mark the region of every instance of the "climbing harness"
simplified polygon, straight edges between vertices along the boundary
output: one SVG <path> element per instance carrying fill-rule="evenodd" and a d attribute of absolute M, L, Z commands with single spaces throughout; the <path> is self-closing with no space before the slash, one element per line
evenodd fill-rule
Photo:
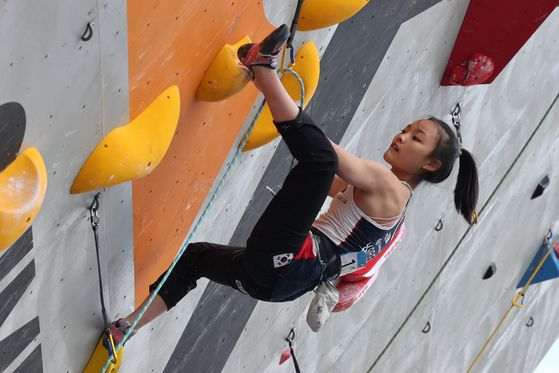
<path fill-rule="evenodd" d="M 113 350 L 114 352 L 113 357 L 118 352 L 131 335 L 137 324 L 153 301 L 181 257 L 184 253 L 188 245 L 191 241 L 194 235 L 198 230 L 201 224 L 215 200 L 226 180 L 233 166 L 236 162 L 250 135 L 254 126 L 266 103 L 264 99 L 248 130 L 240 144 L 237 151 L 208 204 L 195 226 L 193 230 L 181 247 L 175 258 L 169 268 L 156 288 L 152 293 L 147 302 L 131 326 L 128 330 L 119 344 Z M 304 97 L 304 91 L 303 82 L 296 72 L 289 68 L 285 68 L 285 71 L 294 75 L 301 85 L 301 100 L 303 103 Z M 101 373 L 105 373 L 111 361 L 112 356 L 107 361 L 101 372 Z M 93 231 L 97 231 L 95 227 Z"/>
<path fill-rule="evenodd" d="M 294 350 L 293 345 L 293 341 L 295 337 L 295 333 L 293 328 L 286 339 L 286 340 L 289 344 L 290 351 L 292 356 L 296 372 L 297 373 L 301 373 L 299 368 L 298 363 L 296 359 Z"/>
<path fill-rule="evenodd" d="M 501 321 L 484 346 L 479 353 L 467 372 L 468 373 L 470 372 L 482 354 L 505 320 L 508 316 L 511 311 L 515 306 L 521 308 L 524 306 L 525 294 L 524 294 L 527 288 L 530 284 L 544 262 L 553 249 L 556 244 L 559 240 L 559 235 L 552 245 L 549 244 L 551 239 L 551 232 L 550 230 L 544 239 L 544 243 L 545 247 L 549 247 L 546 254 L 541 259 L 523 288 L 517 295 L 513 298 L 511 306 Z M 533 323 L 533 318 L 532 323 L 528 322 L 530 327 Z M 519 303 L 518 303 L 520 298 L 522 298 Z"/>
<path fill-rule="evenodd" d="M 98 214 L 100 193 L 97 193 L 92 203 L 89 208 L 92 227 L 94 233 L 97 258 L 99 282 L 100 290 L 100 297 L 102 314 L 105 327 L 105 333 L 107 334 L 110 348 L 109 353 L 110 358 L 109 361 L 116 365 L 118 363 L 116 353 L 113 337 L 109 327 L 109 322 L 107 317 L 104 299 L 102 281 L 101 266 L 100 261 L 99 238 L 98 230 L 99 224 L 99 216 Z"/>

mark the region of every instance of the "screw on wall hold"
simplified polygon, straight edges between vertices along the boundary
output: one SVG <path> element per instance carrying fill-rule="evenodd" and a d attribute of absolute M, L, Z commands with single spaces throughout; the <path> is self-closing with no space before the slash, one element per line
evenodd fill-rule
<path fill-rule="evenodd" d="M 429 322 L 427 322 L 427 323 L 423 330 L 422 331 L 423 333 L 427 333 L 431 330 L 431 326 Z"/>
<path fill-rule="evenodd" d="M 529 320 L 526 324 L 527 327 L 531 327 L 534 323 L 533 317 L 529 317 L 531 318 Z"/>
<path fill-rule="evenodd" d="M 537 187 L 532 196 L 531 199 L 534 199 L 542 195 L 544 191 L 550 184 L 550 180 L 548 175 L 546 175 L 540 182 Z"/>
<path fill-rule="evenodd" d="M 443 226 L 442 217 L 438 222 L 435 228 L 435 232 L 436 230 L 437 232 L 442 230 L 443 228 Z"/>
<path fill-rule="evenodd" d="M 492 262 L 490 266 L 487 270 L 483 277 L 484 280 L 487 279 L 491 278 L 496 272 L 496 266 L 494 262 Z"/>
<path fill-rule="evenodd" d="M 94 26 L 94 22 L 89 22 L 87 25 L 86 29 L 83 34 L 81 38 L 81 40 L 85 42 L 90 40 L 93 34 L 92 27 Z"/>

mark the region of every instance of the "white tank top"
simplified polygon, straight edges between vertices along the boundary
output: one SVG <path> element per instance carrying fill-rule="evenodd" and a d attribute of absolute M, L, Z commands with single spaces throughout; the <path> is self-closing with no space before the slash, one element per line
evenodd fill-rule
<path fill-rule="evenodd" d="M 350 185 L 342 190 L 334 197 L 332 202 L 328 211 L 322 215 L 312 225 L 326 235 L 337 247 L 340 254 L 364 251 L 366 252 L 366 261 L 371 260 L 383 250 L 393 237 L 404 219 L 407 211 L 407 208 L 413 192 L 410 186 L 406 182 L 401 182 L 410 189 L 410 196 L 400 217 L 392 226 L 388 227 L 383 226 L 375 221 L 360 210 L 355 203 L 353 196 L 354 192 L 354 186 Z"/>

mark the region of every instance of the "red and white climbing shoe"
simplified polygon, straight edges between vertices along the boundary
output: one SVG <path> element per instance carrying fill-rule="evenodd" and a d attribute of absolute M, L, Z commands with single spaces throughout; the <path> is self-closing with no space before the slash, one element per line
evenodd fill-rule
<path fill-rule="evenodd" d="M 254 43 L 246 44 L 240 47 L 237 52 L 238 58 L 249 69 L 254 79 L 254 74 L 252 70 L 252 66 L 264 66 L 274 70 L 277 65 L 277 56 L 289 37 L 290 33 L 288 26 L 284 24 L 271 33 L 263 40 L 259 43 Z"/>
<path fill-rule="evenodd" d="M 122 323 L 118 320 L 108 325 L 114 341 L 115 347 L 121 342 L 128 331 L 131 327 L 131 324 L 127 321 Z M 103 339 L 103 346 L 109 351 L 109 340 L 106 334 Z M 127 341 L 137 333 L 134 329 L 129 336 Z"/>

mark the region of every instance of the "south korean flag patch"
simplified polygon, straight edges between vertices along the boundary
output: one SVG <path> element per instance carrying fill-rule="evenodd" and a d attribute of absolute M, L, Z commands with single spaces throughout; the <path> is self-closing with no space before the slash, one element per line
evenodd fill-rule
<path fill-rule="evenodd" d="M 274 268 L 277 268 L 290 264 L 293 258 L 293 254 L 291 253 L 287 253 L 289 254 L 283 254 L 277 255 L 273 257 L 274 264 Z"/>

